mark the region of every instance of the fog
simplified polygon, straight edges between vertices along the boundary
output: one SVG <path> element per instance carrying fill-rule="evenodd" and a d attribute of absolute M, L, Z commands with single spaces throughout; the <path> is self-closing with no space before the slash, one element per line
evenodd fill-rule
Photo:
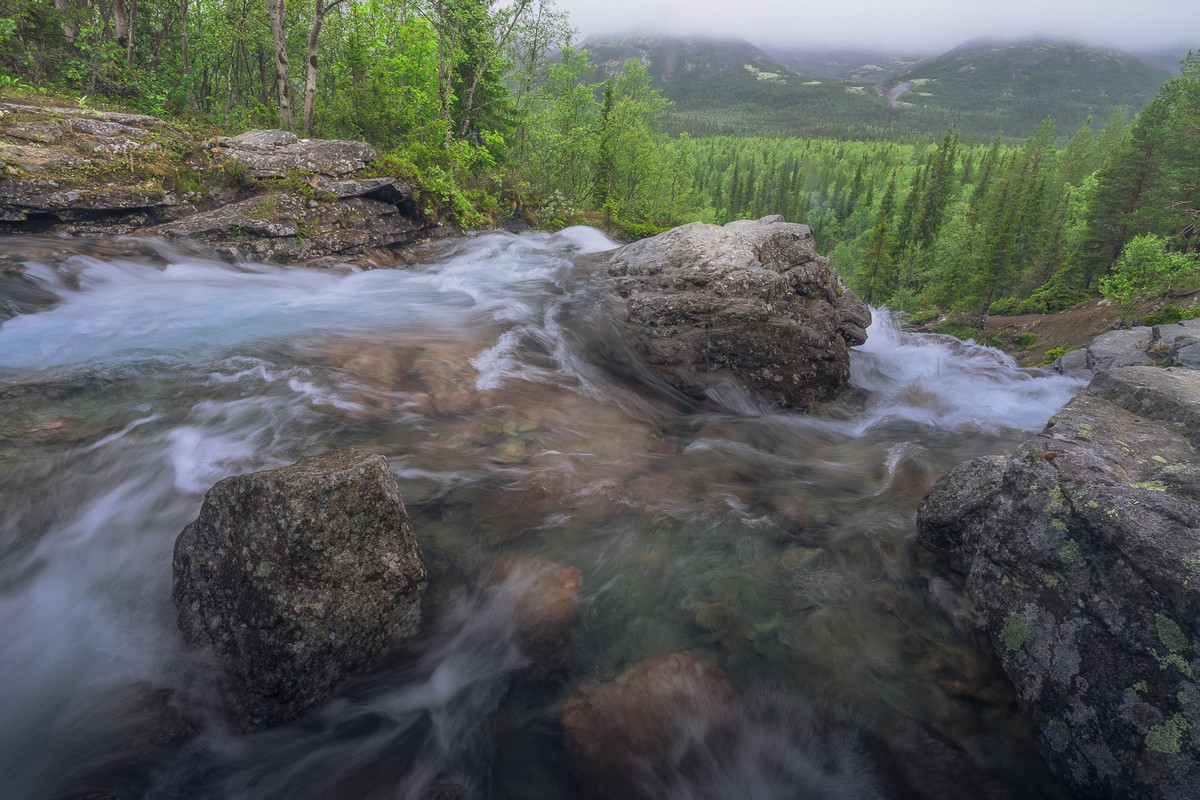
<path fill-rule="evenodd" d="M 831 0 L 748 0 L 742 3 L 718 0 L 557 0 L 557 6 L 569 13 L 572 23 L 584 37 L 596 34 L 634 32 L 745 38 L 756 44 L 779 44 L 818 48 L 826 47 L 865 46 L 901 53 L 924 54 L 943 51 L 972 38 L 982 37 L 1006 39 L 1038 37 L 1087 42 L 1129 50 L 1147 50 L 1163 47 L 1200 49 L 1200 18 L 1195 0 L 1011 0 L 1005 4 L 982 0 L 912 0 L 902 4 L 887 0 L 864 0 L 842 3 Z"/>

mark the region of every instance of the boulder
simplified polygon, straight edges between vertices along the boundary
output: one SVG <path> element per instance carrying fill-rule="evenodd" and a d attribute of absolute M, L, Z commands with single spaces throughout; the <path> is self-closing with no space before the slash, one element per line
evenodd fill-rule
<path fill-rule="evenodd" d="M 495 568 L 491 578 L 492 586 L 501 598 L 512 604 L 518 641 L 530 664 L 526 671 L 526 676 L 535 679 L 568 670 L 571 660 L 571 633 L 577 614 L 582 576 L 577 568 L 548 561 L 534 556 L 518 555 L 503 559 Z"/>
<path fill-rule="evenodd" d="M 278 263 L 293 263 L 331 256 L 347 259 L 375 250 L 401 246 L 412 242 L 422 234 L 411 217 L 395 204 L 369 197 L 349 196 L 325 202 L 307 202 L 302 197 L 287 193 L 275 193 L 243 200 L 145 229 L 138 233 L 146 235 L 194 239 L 231 255 Z"/>
<path fill-rule="evenodd" d="M 1087 347 L 1068 352 L 1052 363 L 1050 369 L 1063 374 L 1089 379 L 1098 371 L 1117 367 L 1143 365 L 1181 366 L 1193 369 L 1200 367 L 1200 325 L 1200 320 L 1188 320 L 1181 323 L 1151 326 L 1141 326 L 1108 332 L 1095 337 Z"/>
<path fill-rule="evenodd" d="M 1040 435 L 1021 445 L 1011 457 L 990 456 L 967 462 L 948 472 L 921 502 L 918 521 L 920 542 L 941 556 L 955 581 L 973 602 L 975 621 L 988 633 L 1005 670 L 1017 689 L 1017 702 L 1053 772 L 1080 798 L 1179 798 L 1200 796 L 1200 654 L 1195 639 L 1200 629 L 1200 373 L 1184 369 L 1132 366 L 1100 372 L 1087 388 L 1052 419 Z"/>
<path fill-rule="evenodd" d="M 740 221 L 721 226 L 693 223 L 611 251 L 585 257 L 583 263 L 597 272 L 611 308 L 630 333 L 632 347 L 652 373 L 686 395 L 701 399 L 730 384 L 748 387 L 770 403 L 802 409 L 833 398 L 849 378 L 849 347 L 865 342 L 865 328 L 871 319 L 868 307 L 844 286 L 827 260 L 816 253 L 810 227 L 772 216 L 756 221 Z"/>
<path fill-rule="evenodd" d="M 687 653 L 674 653 L 637 664 L 612 681 L 584 689 L 567 703 L 562 715 L 568 754 L 582 797 L 656 800 L 711 797 L 820 798 L 827 800 L 875 800 L 882 797 L 872 766 L 851 723 L 799 698 L 768 689 L 742 693 L 732 677 L 717 667 Z"/>
<path fill-rule="evenodd" d="M 674 776 L 669 754 L 690 719 L 701 708 L 735 702 L 741 692 L 732 677 L 715 666 L 687 653 L 672 653 L 634 665 L 612 681 L 585 688 L 566 704 L 562 717 L 568 754 L 585 796 L 599 798 L 664 798 Z"/>
<path fill-rule="evenodd" d="M 345 140 L 302 139 L 290 132 L 278 130 L 254 130 L 231 137 L 219 137 L 212 146 L 213 150 L 228 158 L 246 165 L 254 177 L 284 177 L 290 172 L 296 170 L 330 176 L 342 176 L 361 169 L 378 156 L 368 143 Z"/>
<path fill-rule="evenodd" d="M 292 466 L 224 479 L 208 492 L 199 516 L 177 538 L 174 555 L 174 596 L 180 627 L 189 646 L 212 652 L 227 672 L 231 705 L 241 726 L 250 730 L 289 721 L 326 699 L 344 677 L 364 668 L 415 633 L 419 619 L 419 602 L 426 585 L 426 572 L 398 488 L 383 457 L 348 449 L 303 459 Z"/>

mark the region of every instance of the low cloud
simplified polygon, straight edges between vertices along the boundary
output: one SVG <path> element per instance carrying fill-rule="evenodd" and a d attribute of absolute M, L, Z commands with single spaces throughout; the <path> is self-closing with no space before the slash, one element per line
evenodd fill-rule
<path fill-rule="evenodd" d="M 811 47 L 869 46 L 910 53 L 939 52 L 976 37 L 1008 39 L 1040 37 L 1080 41 L 1133 50 L 1161 47 L 1200 48 L 1200 19 L 1193 0 L 1025 0 L 997 4 L 976 0 L 949 2 L 942 0 L 912 0 L 903 4 L 882 0 L 860 0 L 854 3 L 800 2 L 793 0 L 752 0 L 747 5 L 718 0 L 557 0 L 558 7 L 567 11 L 582 35 L 633 32 L 744 38 L 758 44 L 775 44 Z"/>

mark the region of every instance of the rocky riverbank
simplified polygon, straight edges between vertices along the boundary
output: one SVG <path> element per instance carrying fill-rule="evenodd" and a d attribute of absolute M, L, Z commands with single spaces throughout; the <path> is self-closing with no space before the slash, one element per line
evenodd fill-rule
<path fill-rule="evenodd" d="M 400 249 L 416 241 L 449 232 L 413 182 L 373 172 L 376 151 L 364 142 L 304 139 L 285 131 L 252 131 L 231 137 L 199 138 L 187 130 L 147 115 L 0 101 L 0 234 L 52 234 L 86 237 L 159 237 L 192 239 L 229 257 L 290 264 L 384 266 L 396 263 Z"/>
<path fill-rule="evenodd" d="M 1188 368 L 1197 330 L 1190 324 L 1110 332 L 1059 361 L 1062 371 L 1097 371 L 1089 386 L 1011 456 L 993 456 L 965 462 L 944 476 L 924 499 L 919 510 L 919 535 L 969 601 L 968 617 L 987 634 L 1017 690 L 1017 701 L 1054 773 L 1080 798 L 1180 798 L 1200 795 L 1200 693 L 1196 622 L 1200 595 L 1200 372 Z"/>

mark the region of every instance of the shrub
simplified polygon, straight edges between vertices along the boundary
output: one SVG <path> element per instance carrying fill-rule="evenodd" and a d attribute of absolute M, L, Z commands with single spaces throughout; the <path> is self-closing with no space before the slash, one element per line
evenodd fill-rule
<path fill-rule="evenodd" d="M 1167 251 L 1165 238 L 1152 234 L 1133 237 L 1125 247 L 1109 275 L 1100 280 L 1100 289 L 1102 294 L 1119 305 L 1122 311 L 1121 325 L 1127 325 L 1132 309 L 1139 301 L 1164 294 L 1189 277 L 1194 275 L 1198 268 L 1198 261 L 1191 255 Z"/>
<path fill-rule="evenodd" d="M 1048 349 L 1039 366 L 1043 366 L 1052 363 L 1067 353 L 1078 348 L 1061 346 Z"/>

